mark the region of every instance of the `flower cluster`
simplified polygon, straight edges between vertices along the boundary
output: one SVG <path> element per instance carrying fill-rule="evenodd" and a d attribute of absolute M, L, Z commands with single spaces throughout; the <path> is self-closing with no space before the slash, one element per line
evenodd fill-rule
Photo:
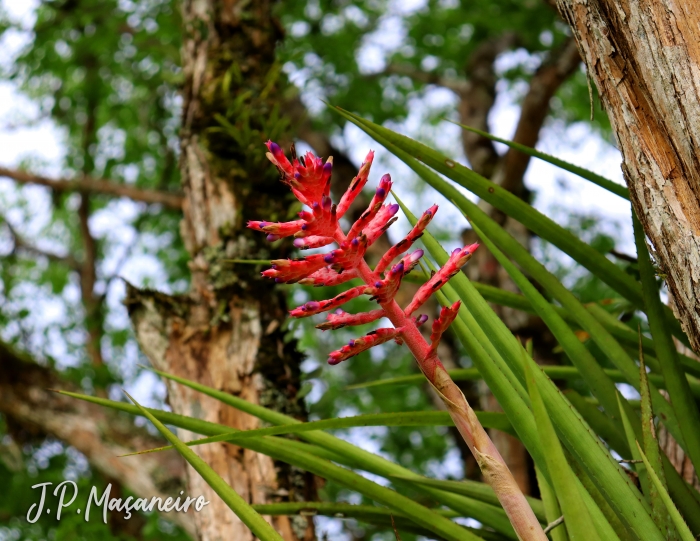
<path fill-rule="evenodd" d="M 406 342 L 424 372 L 429 377 L 430 366 L 438 362 L 436 345 L 459 311 L 459 302 L 448 308 L 443 308 L 439 318 L 433 323 L 430 346 L 426 343 L 417 328 L 427 320 L 427 315 L 411 316 L 468 261 L 478 246 L 474 244 L 454 251 L 445 265 L 420 287 L 407 307 L 402 310 L 394 299 L 403 278 L 417 265 L 424 252 L 420 249 L 407 253 L 438 211 L 436 204 L 426 210 L 406 237 L 387 251 L 373 271 L 364 259 L 365 252 L 388 228 L 397 218 L 398 205 L 386 203 L 392 184 L 390 175 L 383 175 L 368 207 L 344 234 L 338 221 L 347 211 L 367 182 L 374 154 L 371 150 L 337 206 L 330 199 L 331 157 L 326 162 L 309 152 L 303 157 L 293 154 L 291 163 L 277 144 L 267 141 L 268 157 L 279 170 L 282 182 L 288 185 L 299 201 L 310 209 L 300 212 L 298 220 L 282 223 L 250 221 L 248 227 L 266 233 L 270 242 L 293 235 L 295 246 L 301 249 L 319 248 L 336 242 L 337 248 L 326 253 L 310 255 L 304 258 L 276 260 L 261 274 L 282 283 L 299 283 L 317 286 L 337 285 L 359 277 L 365 284 L 350 289 L 331 299 L 320 301 L 312 301 L 290 311 L 291 316 L 299 318 L 329 312 L 326 321 L 316 327 L 326 330 L 364 324 L 386 317 L 392 322 L 394 328 L 379 328 L 331 353 L 327 362 L 337 364 L 374 346 L 393 340 L 400 344 Z M 379 304 L 379 308 L 365 313 L 351 314 L 345 312 L 339 307 L 359 295 L 367 295 Z"/>

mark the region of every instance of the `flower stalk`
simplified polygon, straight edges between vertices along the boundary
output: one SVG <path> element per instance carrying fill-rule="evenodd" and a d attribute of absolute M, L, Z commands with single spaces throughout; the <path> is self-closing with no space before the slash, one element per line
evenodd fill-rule
<path fill-rule="evenodd" d="M 329 354 L 328 364 L 335 365 L 375 346 L 393 340 L 408 347 L 424 375 L 445 403 L 454 423 L 475 457 L 486 480 L 496 493 L 519 538 L 524 541 L 546 541 L 546 536 L 510 471 L 461 391 L 451 379 L 438 357 L 437 347 L 443 334 L 458 314 L 460 303 L 442 309 L 439 318 L 433 322 L 429 345 L 418 327 L 428 319 L 425 314 L 412 316 L 423 304 L 466 264 L 478 247 L 474 244 L 454 251 L 445 265 L 421 286 L 405 310 L 394 300 L 403 277 L 415 267 L 424 253 L 421 249 L 405 255 L 433 218 L 439 207 L 435 205 L 426 210 L 406 237 L 387 251 L 373 271 L 364 259 L 365 251 L 395 222 L 398 204 L 384 204 L 393 184 L 390 175 L 383 176 L 368 207 L 345 234 L 338 222 L 367 182 L 374 153 L 370 152 L 338 205 L 333 204 L 330 197 L 331 157 L 326 162 L 310 153 L 297 159 L 293 146 L 291 163 L 277 144 L 267 141 L 268 157 L 280 170 L 281 181 L 288 185 L 297 198 L 312 210 L 299 213 L 299 220 L 285 223 L 250 221 L 248 227 L 267 233 L 270 241 L 293 236 L 295 246 L 300 249 L 317 248 L 336 242 L 339 247 L 324 254 L 314 254 L 301 259 L 272 261 L 272 267 L 262 273 L 277 282 L 300 283 L 317 286 L 339 285 L 354 278 L 361 278 L 364 284 L 350 289 L 329 300 L 309 302 L 290 311 L 291 317 L 307 317 L 328 311 L 327 321 L 316 327 L 324 331 L 368 323 L 386 317 L 394 327 L 379 328 Z M 339 307 L 359 295 L 367 295 L 379 305 L 378 309 L 358 314 L 348 314 Z"/>

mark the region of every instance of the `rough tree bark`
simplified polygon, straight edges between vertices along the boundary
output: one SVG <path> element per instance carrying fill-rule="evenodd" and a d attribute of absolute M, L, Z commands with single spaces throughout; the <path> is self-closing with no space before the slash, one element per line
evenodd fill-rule
<path fill-rule="evenodd" d="M 700 351 L 700 12 L 695 0 L 558 0 L 559 9 L 572 28 L 590 76 L 595 83 L 616 135 L 623 158 L 622 167 L 634 207 L 655 250 L 655 257 L 665 276 L 683 327 L 695 351 Z"/>
<path fill-rule="evenodd" d="M 282 324 L 286 316 L 284 294 L 262 278 L 257 267 L 226 262 L 231 259 L 268 259 L 285 255 L 245 227 L 247 219 L 285 220 L 293 213 L 289 195 L 265 157 L 264 139 L 284 139 L 287 124 L 279 115 L 282 82 L 273 52 L 282 32 L 271 14 L 271 2 L 188 0 L 183 2 L 184 42 L 183 51 L 184 97 L 181 136 L 181 170 L 184 196 L 181 232 L 191 257 L 191 292 L 178 298 L 129 287 L 126 303 L 141 347 L 155 367 L 194 380 L 257 403 L 297 416 L 303 415 L 303 402 L 297 400 L 300 356 L 293 341 L 286 340 Z M 195 449 L 245 500 L 254 503 L 314 499 L 313 477 L 255 453 L 221 443 Z M 204 541 L 227 540 L 253 541 L 253 535 L 191 468 L 188 473 L 189 492 L 207 494 L 211 504 L 195 516 L 199 539 Z M 169 401 L 174 411 L 242 429 L 256 428 L 259 421 L 181 386 L 168 383 Z M 270 521 L 286 540 L 314 539 L 313 522 L 302 517 L 276 517 Z M 183 440 L 194 436 L 181 432 Z"/>

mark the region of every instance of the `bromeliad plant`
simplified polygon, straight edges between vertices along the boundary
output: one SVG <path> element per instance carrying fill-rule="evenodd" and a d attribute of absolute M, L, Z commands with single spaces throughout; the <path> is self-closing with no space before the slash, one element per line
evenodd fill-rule
<path fill-rule="evenodd" d="M 477 249 L 475 244 L 448 254 L 426 228 L 438 208 L 432 207 L 416 218 L 406 206 L 386 203 L 392 180 L 384 175 L 367 211 L 345 233 L 338 224 L 368 180 L 372 152 L 336 207 L 330 199 L 331 160 L 326 163 L 312 155 L 289 161 L 278 146 L 268 142 L 271 158 L 298 199 L 310 208 L 291 223 L 250 222 L 250 228 L 267 233 L 271 241 L 294 235 L 297 248 L 319 248 L 337 242 L 338 248 L 297 260 L 277 260 L 263 274 L 280 282 L 335 286 L 359 278 L 365 283 L 328 300 L 309 302 L 291 311 L 294 318 L 329 312 L 319 328 L 325 330 L 389 319 L 394 327 L 378 329 L 330 354 L 329 363 L 334 365 L 390 339 L 407 344 L 426 378 L 442 396 L 448 410 L 373 414 L 305 422 L 221 391 L 165 373 L 158 374 L 256 417 L 272 426 L 244 431 L 190 417 L 72 393 L 65 394 L 149 418 L 261 541 L 281 539 L 260 514 L 340 514 L 381 527 L 390 527 L 395 517 L 400 531 L 450 541 L 547 539 L 540 524 L 547 525 L 553 541 L 645 541 L 692 540 L 700 534 L 700 493 L 679 475 L 659 446 L 655 433 L 659 424 L 674 437 L 698 472 L 700 468 L 700 362 L 677 351 L 673 339 L 685 340 L 678 323 L 660 299 L 655 273 L 641 227 L 633 215 L 639 280 L 519 198 L 431 148 L 347 112 L 337 111 L 389 150 L 462 211 L 487 250 L 500 262 L 522 294 L 470 282 L 459 270 Z M 376 505 L 352 505 L 340 502 L 285 502 L 250 506 L 188 447 L 223 441 L 263 454 L 329 480 Z M 489 483 L 429 479 L 324 431 L 358 426 L 454 426 L 463 434 Z M 504 229 L 453 185 L 457 183 L 557 247 L 615 291 L 616 298 L 585 305 Z M 556 339 L 571 365 L 541 367 L 490 307 L 489 302 L 538 315 Z M 520 438 L 533 460 L 542 499 L 524 498 L 482 427 L 501 430 Z M 414 227 L 406 238 L 387 251 L 373 270 L 364 259 L 365 251 L 390 225 L 400 207 Z M 504 413 L 472 411 L 453 379 L 483 379 L 497 399 Z M 437 355 L 437 344 L 449 325 L 473 363 L 473 368 L 446 372 Z M 395 303 L 396 290 L 419 261 L 433 271 L 405 309 Z M 605 178 L 519 145 L 517 149 L 575 173 L 628 200 L 628 192 Z M 428 319 L 417 312 L 432 293 L 443 307 L 427 343 L 419 329 Z M 359 314 L 347 314 L 339 306 L 363 294 L 377 302 L 378 308 Z M 650 332 L 644 332 L 617 319 L 615 310 L 644 314 Z M 164 422 L 205 437 L 184 444 L 164 426 Z M 624 381 L 640 392 L 641 408 L 621 395 L 615 385 Z M 415 377 L 366 382 L 373 387 L 418 383 Z M 427 507 L 405 495 L 404 490 L 418 491 L 440 507 Z M 471 530 L 451 520 L 458 516 L 477 520 L 483 527 Z M 395 490 L 362 476 L 357 470 L 377 475 L 401 490 Z M 419 237 L 425 250 L 408 251 Z M 277 437 L 294 434 L 302 441 Z"/>
<path fill-rule="evenodd" d="M 442 335 L 458 315 L 461 301 L 442 308 L 439 318 L 434 321 L 429 345 L 419 330 L 427 315 L 413 315 L 432 295 L 441 289 L 465 265 L 477 248 L 478 243 L 454 250 L 442 267 L 420 287 L 407 307 L 401 308 L 394 299 L 403 277 L 413 270 L 423 255 L 422 249 L 404 256 L 392 266 L 392 262 L 407 252 L 423 233 L 437 211 L 436 204 L 426 210 L 406 237 L 387 251 L 373 270 L 364 259 L 365 252 L 395 221 L 399 205 L 385 203 L 392 186 L 391 176 L 384 174 L 368 207 L 344 234 L 339 222 L 367 182 L 373 157 L 370 152 L 338 204 L 333 204 L 330 197 L 332 158 L 325 162 L 311 153 L 297 157 L 293 146 L 291 163 L 277 143 L 267 141 L 268 158 L 279 169 L 281 181 L 288 185 L 297 199 L 312 210 L 299 212 L 299 220 L 282 223 L 250 221 L 248 227 L 268 234 L 268 240 L 273 241 L 294 235 L 294 245 L 301 249 L 316 248 L 337 242 L 338 248 L 326 253 L 313 254 L 301 259 L 272 260 L 272 267 L 262 274 L 280 283 L 301 283 L 319 286 L 341 284 L 359 277 L 365 284 L 350 289 L 329 300 L 308 302 L 290 312 L 291 317 L 302 318 L 337 309 L 318 327 L 324 330 L 364 324 L 388 317 L 394 328 L 379 328 L 331 353 L 327 363 L 335 365 L 375 346 L 393 340 L 409 348 L 422 372 L 444 402 L 456 426 L 475 457 L 485 478 L 494 490 L 516 533 L 523 540 L 547 540 L 543 530 L 503 459 L 477 418 L 460 389 L 452 380 L 438 357 L 437 348 Z M 357 314 L 348 314 L 338 307 L 361 295 L 368 295 L 380 305 L 379 309 Z"/>

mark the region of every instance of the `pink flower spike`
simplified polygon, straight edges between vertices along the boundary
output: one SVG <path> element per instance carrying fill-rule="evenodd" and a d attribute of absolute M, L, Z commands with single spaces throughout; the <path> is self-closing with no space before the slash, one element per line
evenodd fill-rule
<path fill-rule="evenodd" d="M 317 287 L 324 286 L 336 286 L 351 280 L 359 276 L 356 269 L 346 271 L 339 273 L 332 269 L 328 268 L 322 268 L 305 278 L 299 281 L 299 284 Z"/>
<path fill-rule="evenodd" d="M 269 140 L 266 144 L 269 151 L 266 156 L 279 170 L 284 183 L 290 186 L 294 194 L 301 202 L 310 206 L 315 202 L 319 202 L 324 195 L 328 196 L 330 192 L 330 182 L 332 167 L 332 162 L 331 158 L 324 164 L 322 159 L 315 156 L 309 152 L 304 158 L 294 159 L 291 164 L 279 146 Z"/>
<path fill-rule="evenodd" d="M 410 316 L 413 312 L 425 303 L 428 297 L 438 290 L 453 276 L 457 273 L 460 269 L 471 257 L 478 247 L 478 244 L 472 244 L 461 249 L 457 249 L 453 251 L 445 265 L 424 284 L 419 288 L 410 304 L 406 308 L 404 312 L 406 316 Z"/>
<path fill-rule="evenodd" d="M 296 283 L 301 279 L 308 276 L 325 265 L 324 254 L 314 254 L 302 259 L 297 259 L 293 260 L 287 259 L 275 260 L 271 261 L 272 267 L 262 272 L 262 275 L 269 278 L 274 278 L 277 283 Z"/>
<path fill-rule="evenodd" d="M 350 314 L 339 309 L 334 312 L 327 315 L 327 321 L 316 326 L 316 328 L 324 331 L 327 330 L 333 330 L 349 326 L 356 326 L 372 322 L 385 316 L 386 314 L 383 309 L 379 309 L 367 312 L 356 314 Z"/>
<path fill-rule="evenodd" d="M 375 282 L 374 287 L 367 288 L 367 293 L 373 296 L 369 300 L 377 300 L 378 303 L 383 304 L 392 300 L 401 284 L 401 280 L 405 272 L 405 266 L 403 260 L 393 267 L 387 274 L 386 279 Z"/>
<path fill-rule="evenodd" d="M 295 247 L 302 250 L 322 247 L 332 243 L 335 240 L 331 237 L 315 236 L 310 236 L 302 238 L 296 238 L 293 243 Z"/>
<path fill-rule="evenodd" d="M 271 162 L 277 167 L 284 179 L 293 177 L 294 169 L 282 150 L 277 144 L 269 140 L 265 143 L 269 151 L 266 155 Z"/>
<path fill-rule="evenodd" d="M 397 219 L 394 215 L 396 214 L 399 208 L 399 204 L 388 204 L 383 206 L 382 206 L 370 223 L 365 228 L 364 232 L 368 238 L 368 245 L 372 245 Z"/>
<path fill-rule="evenodd" d="M 310 301 L 294 309 L 289 312 L 292 317 L 299 318 L 303 318 L 334 309 L 364 293 L 367 288 L 364 284 L 350 289 L 338 295 L 332 299 L 319 301 Z"/>
<path fill-rule="evenodd" d="M 343 216 L 367 182 L 374 155 L 374 151 L 370 151 L 362 164 L 356 177 L 354 177 L 348 188 L 342 197 L 338 205 L 337 213 L 339 218 Z"/>
<path fill-rule="evenodd" d="M 254 221 L 249 221 L 246 227 L 264 232 L 275 237 L 273 240 L 293 235 L 302 230 L 305 223 L 303 219 L 290 222 L 276 222 Z"/>
<path fill-rule="evenodd" d="M 418 249 L 408 255 L 404 256 L 401 261 L 404 265 L 404 276 L 413 270 L 418 263 L 419 259 L 423 256 L 424 253 L 422 249 Z"/>
<path fill-rule="evenodd" d="M 429 319 L 426 315 L 411 315 L 436 291 L 453 276 L 478 248 L 478 243 L 455 250 L 449 257 L 447 263 L 422 286 L 404 311 L 393 299 L 404 275 L 415 267 L 423 252 L 419 250 L 409 253 L 410 247 L 421 235 L 437 209 L 435 205 L 424 213 L 407 237 L 387 252 L 373 271 L 364 259 L 365 250 L 382 235 L 395 219 L 398 205 L 385 204 L 391 185 L 390 176 L 384 176 L 368 208 L 345 235 L 337 220 L 346 212 L 357 195 L 366 184 L 374 155 L 371 151 L 336 209 L 329 200 L 332 158 L 326 162 L 310 153 L 297 157 L 293 147 L 291 164 L 277 144 L 267 141 L 269 159 L 278 167 L 283 181 L 309 210 L 301 212 L 298 221 L 282 224 L 271 224 L 267 222 L 250 222 L 249 227 L 267 233 L 269 241 L 293 234 L 296 246 L 301 248 L 322 246 L 333 241 L 339 244 L 338 249 L 296 260 L 276 260 L 263 274 L 280 282 L 299 282 L 316 286 L 341 284 L 356 277 L 364 283 L 328 300 L 309 302 L 289 312 L 294 317 L 305 317 L 335 309 L 318 327 L 323 330 L 370 322 L 385 317 L 392 322 L 393 328 L 381 328 L 355 340 L 329 355 L 328 364 L 337 364 L 374 346 L 393 340 L 408 347 L 422 372 L 443 400 L 455 426 L 477 459 L 485 478 L 494 490 L 507 514 L 519 539 L 530 541 L 546 541 L 546 537 L 536 517 L 504 461 L 461 391 L 454 382 L 439 359 L 437 348 L 444 332 L 454 320 L 460 307 L 459 303 L 444 309 L 432 327 L 432 345 L 428 343 L 419 328 Z M 371 294 L 381 305 L 381 309 L 359 314 L 348 314 L 337 307 L 362 294 Z"/>
<path fill-rule="evenodd" d="M 356 268 L 364 256 L 367 246 L 367 237 L 361 233 L 357 237 L 343 243 L 340 248 L 333 251 L 325 255 L 324 260 L 334 270 L 338 272 L 348 271 Z"/>
<path fill-rule="evenodd" d="M 396 257 L 409 249 L 415 241 L 421 237 L 425 229 L 436 213 L 438 209 L 438 205 L 434 205 L 427 210 L 423 214 L 406 237 L 387 251 L 375 268 L 375 272 L 382 273 Z"/>
<path fill-rule="evenodd" d="M 442 307 L 439 318 L 433 322 L 431 336 L 431 344 L 428 356 L 436 355 L 438 346 L 442 335 L 452 323 L 457 316 L 461 305 L 461 301 L 457 301 L 450 307 Z"/>
<path fill-rule="evenodd" d="M 394 339 L 401 345 L 402 341 L 400 334 L 403 328 L 381 328 L 372 331 L 363 337 L 350 341 L 349 344 L 344 346 L 339 350 L 334 351 L 329 354 L 328 364 L 335 365 L 373 347 Z"/>
<path fill-rule="evenodd" d="M 370 222 L 375 217 L 391 190 L 392 183 L 390 175 L 386 174 L 381 179 L 378 187 L 373 198 L 370 203 L 367 209 L 353 225 L 348 233 L 347 238 L 352 239 L 358 235 Z"/>
<path fill-rule="evenodd" d="M 312 205 L 312 213 L 303 211 L 299 214 L 305 222 L 301 227 L 299 231 L 294 234 L 299 238 L 314 236 L 333 237 L 337 227 L 336 206 L 332 204 L 331 198 L 325 195 L 321 197 L 321 202 L 314 202 Z"/>

